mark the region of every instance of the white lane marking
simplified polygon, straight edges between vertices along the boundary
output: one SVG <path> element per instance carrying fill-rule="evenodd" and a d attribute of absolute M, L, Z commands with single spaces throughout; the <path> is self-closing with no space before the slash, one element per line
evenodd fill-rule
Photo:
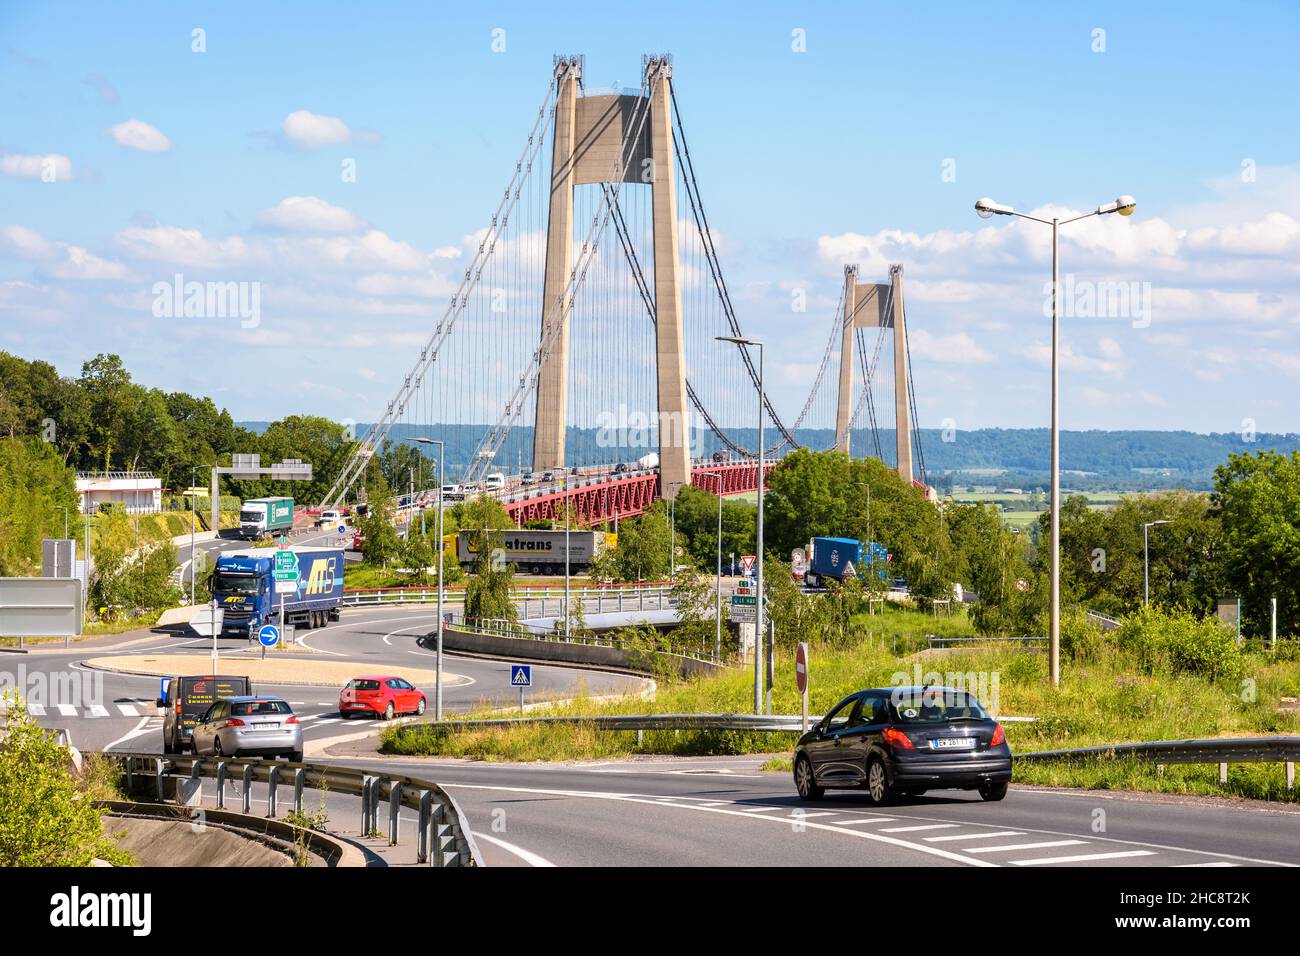
<path fill-rule="evenodd" d="M 534 853 L 523 848 L 500 839 L 477 831 L 471 831 L 474 838 L 493 844 L 520 858 L 533 867 L 555 868 L 555 864 Z"/>
<path fill-rule="evenodd" d="M 987 839 L 1011 836 L 1024 836 L 1024 831 L 996 831 L 991 833 L 950 835 L 929 837 L 922 838 L 928 842 L 936 842 L 959 841 Z"/>
<path fill-rule="evenodd" d="M 55 707 L 59 712 L 61 716 L 69 717 L 73 717 L 77 715 L 76 707 L 71 704 L 56 704 Z"/>
<path fill-rule="evenodd" d="M 125 703 L 117 703 L 116 705 L 121 714 L 126 717 L 134 717 L 139 715 L 133 705 Z"/>
<path fill-rule="evenodd" d="M 35 703 L 27 703 L 27 710 L 30 716 L 37 717 L 42 717 L 47 714 L 43 705 Z"/>
<path fill-rule="evenodd" d="M 1211 861 L 1211 862 L 1184 864 L 1177 864 L 1176 868 L 1230 867 L 1235 867 L 1239 865 L 1229 861 Z"/>
<path fill-rule="evenodd" d="M 818 817 L 833 816 L 836 814 L 831 811 L 821 811 L 813 812 L 803 811 L 798 808 L 794 808 L 788 816 L 793 819 L 808 819 Z"/>
<path fill-rule="evenodd" d="M 1068 856 L 1011 861 L 1014 865 L 1023 866 L 1064 863 L 1071 862 L 1149 856 L 1156 855 L 1151 851 L 1137 850 L 1135 851 L 1121 851 L 1091 854 L 1084 854 Z"/>
<path fill-rule="evenodd" d="M 880 832 L 898 833 L 939 829 L 955 828 L 958 824 L 929 824 L 927 825 L 922 825 L 886 828 Z"/>
<path fill-rule="evenodd" d="M 880 818 L 869 818 L 841 821 L 837 825 L 842 826 L 852 826 L 868 824 L 875 824 L 887 822 L 894 822 L 897 818 L 880 817 Z"/>
<path fill-rule="evenodd" d="M 443 787 L 518 793 L 529 793 L 625 802 L 676 808 L 704 813 L 728 815 L 744 819 L 773 822 L 785 827 L 790 826 L 790 818 L 759 815 L 717 807 L 706 807 L 695 804 L 665 802 L 649 795 L 517 787 L 446 783 Z M 806 821 L 803 826 L 893 846 L 974 866 L 995 867 L 999 865 L 993 861 L 971 857 L 930 845 L 918 844 L 876 833 L 844 829 L 830 823 Z"/>
<path fill-rule="evenodd" d="M 1087 841 L 1071 839 L 1067 840 L 1050 841 L 1016 844 L 988 847 L 971 848 L 968 852 L 975 853 L 987 853 L 1011 851 L 1049 847 L 1076 845 L 1082 845 Z"/>
<path fill-rule="evenodd" d="M 110 751 L 116 746 L 145 733 L 152 729 L 149 724 L 158 718 L 143 717 L 133 730 L 108 744 L 102 749 L 106 752 Z"/>
<path fill-rule="evenodd" d="M 745 813 L 755 814 L 775 810 L 782 810 L 789 809 L 787 806 L 775 805 L 767 806 L 741 808 Z"/>
<path fill-rule="evenodd" d="M 87 715 L 88 718 L 101 718 L 110 716 L 107 710 L 103 705 L 98 704 L 94 704 L 89 707 Z"/>

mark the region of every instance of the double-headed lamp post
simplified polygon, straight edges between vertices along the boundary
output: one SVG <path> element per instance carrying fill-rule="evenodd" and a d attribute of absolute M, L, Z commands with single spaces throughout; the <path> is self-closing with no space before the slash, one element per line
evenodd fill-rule
<path fill-rule="evenodd" d="M 1059 226 L 1097 215 L 1116 213 L 1127 217 L 1133 213 L 1137 202 L 1130 196 L 1120 196 L 1117 200 L 1080 215 L 1063 220 L 1056 218 L 1049 220 L 1026 214 L 986 198 L 976 201 L 975 209 L 983 219 L 998 215 L 1015 216 L 1048 225 L 1052 228 L 1052 279 L 1051 292 L 1052 322 L 1051 373 L 1051 460 L 1049 643 L 1049 668 L 1051 683 L 1054 688 L 1059 686 L 1060 588 L 1060 549 L 1059 545 L 1060 501 L 1059 436 L 1059 342 L 1060 336 L 1059 307 Z"/>
<path fill-rule="evenodd" d="M 438 507 L 436 529 L 438 559 L 437 564 L 437 622 L 435 699 L 434 712 L 435 720 L 442 721 L 443 707 L 443 678 L 444 583 L 443 500 L 445 441 L 425 438 L 411 438 L 407 440 L 426 445 L 436 445 L 438 449 Z"/>
<path fill-rule="evenodd" d="M 763 569 L 764 549 L 764 394 L 764 346 L 762 342 L 741 337 L 725 337 L 714 337 L 719 341 L 729 342 L 745 348 L 752 346 L 758 348 L 759 358 L 758 400 L 758 432 L 756 554 L 756 591 L 755 636 L 754 705 L 756 714 L 763 714 L 763 667 L 764 613 Z"/>
<path fill-rule="evenodd" d="M 1169 524 L 1171 521 L 1162 519 L 1144 523 L 1143 528 L 1144 558 L 1144 606 L 1149 605 L 1149 529 L 1155 526 Z"/>

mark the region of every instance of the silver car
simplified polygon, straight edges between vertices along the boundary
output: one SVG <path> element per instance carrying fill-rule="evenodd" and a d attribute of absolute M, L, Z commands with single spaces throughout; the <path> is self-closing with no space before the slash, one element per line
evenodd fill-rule
<path fill-rule="evenodd" d="M 192 744 L 194 754 L 233 757 L 251 756 L 284 757 L 297 763 L 303 760 L 303 741 L 301 724 L 288 703 L 279 697 L 259 696 L 241 696 L 219 700 L 210 707 L 193 729 Z"/>

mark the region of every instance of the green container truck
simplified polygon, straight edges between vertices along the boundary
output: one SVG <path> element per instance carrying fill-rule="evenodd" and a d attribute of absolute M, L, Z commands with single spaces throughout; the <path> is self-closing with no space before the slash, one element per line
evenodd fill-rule
<path fill-rule="evenodd" d="M 251 499 L 241 505 L 240 522 L 240 537 L 247 539 L 255 539 L 288 531 L 293 527 L 294 513 L 294 503 L 292 498 L 282 497 Z"/>

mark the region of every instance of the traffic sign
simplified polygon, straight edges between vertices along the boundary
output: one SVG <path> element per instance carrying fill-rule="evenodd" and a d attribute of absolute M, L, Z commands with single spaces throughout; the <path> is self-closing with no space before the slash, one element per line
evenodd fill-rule
<path fill-rule="evenodd" d="M 337 529 L 337 533 L 342 534 L 346 532 L 346 527 L 344 524 L 340 524 Z"/>
<path fill-rule="evenodd" d="M 801 694 L 805 693 L 808 685 L 808 644 L 804 642 L 800 642 L 797 649 L 795 667 L 797 688 Z"/>
<path fill-rule="evenodd" d="M 224 618 L 224 609 L 218 607 L 204 606 L 196 611 L 189 621 L 190 626 L 201 636 L 208 637 L 218 636 L 221 632 Z"/>
<path fill-rule="evenodd" d="M 757 557 L 753 555 L 743 555 L 741 558 L 743 568 L 746 575 L 750 574 L 754 566 Z"/>
<path fill-rule="evenodd" d="M 757 622 L 757 595 L 751 594 L 733 594 L 731 598 L 730 611 L 730 619 L 736 623 L 753 624 Z"/>
<path fill-rule="evenodd" d="M 288 574 L 288 573 L 297 574 L 299 561 L 296 552 L 282 548 L 275 553 L 274 569 L 277 574 L 283 573 Z"/>
<path fill-rule="evenodd" d="M 531 665 L 514 664 L 511 668 L 511 685 L 519 687 L 530 687 L 532 683 L 531 676 Z"/>
<path fill-rule="evenodd" d="M 289 578 L 281 578 L 277 577 L 275 581 L 275 594 L 296 594 L 298 587 L 298 582 L 296 576 Z"/>
<path fill-rule="evenodd" d="M 267 647 L 275 646 L 279 642 L 280 636 L 279 630 L 275 625 L 267 624 L 261 627 L 258 633 L 258 639 L 262 646 Z"/>

